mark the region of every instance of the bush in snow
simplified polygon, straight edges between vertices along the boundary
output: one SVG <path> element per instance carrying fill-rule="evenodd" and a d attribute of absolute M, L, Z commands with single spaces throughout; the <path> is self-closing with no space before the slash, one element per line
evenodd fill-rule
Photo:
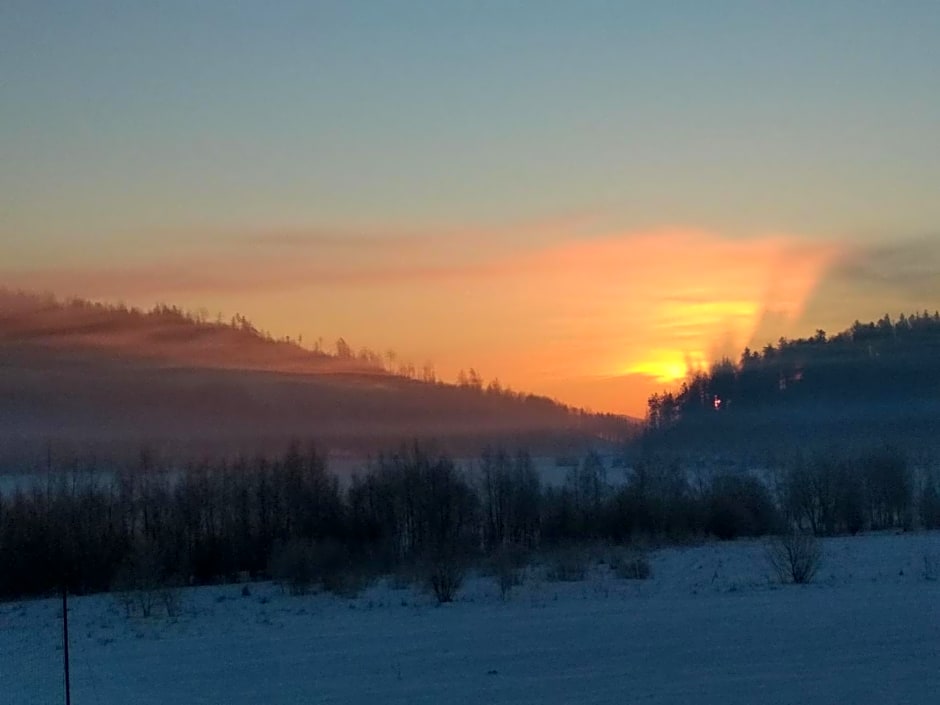
<path fill-rule="evenodd" d="M 159 602 L 166 614 L 171 619 L 175 619 L 179 616 L 182 606 L 182 601 L 183 594 L 181 588 L 175 584 L 169 584 L 162 587 L 158 592 Z"/>
<path fill-rule="evenodd" d="M 705 496 L 706 530 L 721 540 L 730 540 L 742 536 L 759 536 L 771 533 L 781 525 L 778 511 L 766 486 L 757 478 L 745 475 L 723 474 L 713 478 Z"/>
<path fill-rule="evenodd" d="M 295 540 L 275 547 L 272 555 L 270 573 L 273 579 L 287 589 L 291 595 L 304 595 L 318 585 L 328 592 L 344 597 L 355 596 L 366 582 L 364 571 L 355 569 L 344 546 L 336 541 L 328 540 L 317 542 Z"/>
<path fill-rule="evenodd" d="M 940 579 L 940 554 L 933 552 L 926 552 L 923 557 L 924 563 L 924 579 L 933 582 Z"/>
<path fill-rule="evenodd" d="M 528 561 L 528 553 L 523 547 L 516 545 L 507 545 L 500 548 L 493 554 L 490 567 L 499 587 L 502 600 L 508 599 L 513 589 L 523 584 Z"/>
<path fill-rule="evenodd" d="M 435 596 L 439 604 L 452 602 L 461 586 L 464 578 L 464 567 L 459 558 L 452 555 L 441 555 L 428 562 L 426 577 L 427 584 Z"/>
<path fill-rule="evenodd" d="M 348 550 L 338 541 L 328 540 L 315 544 L 313 557 L 315 577 L 326 591 L 342 597 L 354 597 L 359 594 L 368 582 L 367 572 L 363 566 L 356 566 L 350 558 Z"/>
<path fill-rule="evenodd" d="M 622 555 L 610 558 L 610 568 L 619 578 L 629 580 L 644 580 L 649 579 L 652 575 L 652 570 L 648 555 L 643 551 L 633 550 Z"/>
<path fill-rule="evenodd" d="M 126 616 L 149 618 L 160 612 L 165 616 L 172 619 L 178 617 L 182 604 L 182 594 L 178 581 L 163 575 L 158 554 L 152 546 L 138 548 L 119 568 L 112 585 L 116 601 L 124 610 Z"/>
<path fill-rule="evenodd" d="M 919 502 L 919 511 L 922 524 L 924 528 L 931 530 L 940 529 L 940 491 L 936 482 L 932 480 L 926 483 L 920 495 Z"/>
<path fill-rule="evenodd" d="M 270 572 L 272 579 L 287 589 L 291 595 L 303 595 L 310 591 L 315 579 L 314 568 L 314 547 L 310 542 L 297 540 L 275 547 L 271 557 Z"/>
<path fill-rule="evenodd" d="M 546 574 L 547 580 L 558 582 L 579 582 L 585 580 L 589 566 L 589 557 L 586 549 L 576 546 L 572 546 L 558 550 L 551 558 Z"/>
<path fill-rule="evenodd" d="M 820 565 L 822 557 L 822 550 L 819 541 L 813 534 L 795 531 L 771 538 L 767 545 L 767 554 L 768 560 L 781 582 L 792 582 L 798 584 L 805 584 L 811 582 Z"/>
<path fill-rule="evenodd" d="M 783 508 L 789 520 L 799 527 L 807 527 L 816 535 L 832 535 L 844 532 L 855 535 L 869 523 L 875 523 L 874 512 L 870 519 L 867 514 L 875 511 L 876 503 L 869 494 L 869 483 L 859 461 L 824 455 L 818 455 L 811 459 L 799 459 L 786 471 L 783 482 Z"/>

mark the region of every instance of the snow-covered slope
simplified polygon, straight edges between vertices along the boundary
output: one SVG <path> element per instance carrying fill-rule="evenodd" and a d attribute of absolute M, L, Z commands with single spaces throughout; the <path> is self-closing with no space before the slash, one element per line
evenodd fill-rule
<path fill-rule="evenodd" d="M 940 582 L 928 579 L 924 569 L 940 565 L 940 533 L 835 538 L 824 542 L 825 560 L 814 585 L 777 585 L 758 541 L 664 549 L 653 555 L 653 579 L 642 582 L 620 581 L 599 564 L 583 583 L 551 583 L 533 573 L 508 601 L 502 601 L 491 577 L 470 579 L 456 603 L 436 608 L 430 596 L 381 583 L 352 600 L 325 595 L 290 597 L 271 584 L 253 584 L 245 597 L 241 585 L 186 590 L 184 609 L 177 622 L 126 619 L 109 595 L 71 600 L 72 702 L 96 704 L 492 703 L 933 703 L 940 692 Z M 60 612 L 56 599 L 0 605 L 0 703 L 62 703 Z"/>

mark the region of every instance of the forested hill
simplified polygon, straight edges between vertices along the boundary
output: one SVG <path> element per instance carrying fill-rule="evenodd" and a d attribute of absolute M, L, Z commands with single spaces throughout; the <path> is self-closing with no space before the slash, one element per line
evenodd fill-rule
<path fill-rule="evenodd" d="M 142 444 L 171 447 L 193 453 L 280 449 L 291 439 L 311 440 L 327 447 L 357 452 L 386 448 L 409 438 L 435 438 L 455 448 L 470 447 L 475 453 L 483 443 L 512 438 L 534 445 L 622 438 L 636 428 L 625 418 L 582 413 L 544 397 L 515 392 L 482 380 L 472 369 L 457 385 L 439 381 L 427 365 L 419 373 L 412 366 L 367 350 L 355 351 L 341 339 L 328 354 L 319 342 L 309 349 L 295 340 L 275 340 L 239 315 L 228 321 L 188 314 L 175 307 L 159 306 L 150 311 L 0 291 L 0 465 L 5 458 L 29 456 L 50 443 L 91 449 L 98 455 L 117 448 L 136 453 Z"/>
<path fill-rule="evenodd" d="M 838 335 L 828 336 L 820 329 L 813 337 L 790 340 L 784 339 L 759 351 L 745 350 L 737 362 L 725 359 L 707 370 L 691 374 L 678 391 L 655 394 L 649 399 L 647 443 L 687 443 L 690 447 L 716 449 L 745 446 L 751 448 L 848 443 L 895 442 L 907 445 L 937 447 L 940 437 L 940 314 L 923 313 L 891 319 L 888 315 L 874 323 L 856 323 Z"/>
<path fill-rule="evenodd" d="M 308 348 L 301 345 L 302 340 L 287 338 L 276 339 L 239 314 L 224 320 L 221 315 L 211 318 L 206 312 L 188 312 L 176 306 L 158 305 L 149 310 L 77 299 L 62 301 L 52 297 L 0 289 L 0 344 L 31 344 L 51 349 L 97 351 L 183 365 L 233 369 L 267 370 L 276 372 L 386 374 L 383 357 L 366 348 L 356 352 L 342 338 L 327 347 L 321 339 Z"/>

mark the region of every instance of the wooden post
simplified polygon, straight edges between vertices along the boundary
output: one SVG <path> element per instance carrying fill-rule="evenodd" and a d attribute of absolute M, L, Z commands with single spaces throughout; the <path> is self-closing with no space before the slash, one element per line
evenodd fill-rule
<path fill-rule="evenodd" d="M 70 696 L 70 668 L 69 645 L 68 613 L 67 584 L 63 584 L 62 593 L 63 626 L 64 662 L 65 696 L 65 705 L 71 705 Z"/>

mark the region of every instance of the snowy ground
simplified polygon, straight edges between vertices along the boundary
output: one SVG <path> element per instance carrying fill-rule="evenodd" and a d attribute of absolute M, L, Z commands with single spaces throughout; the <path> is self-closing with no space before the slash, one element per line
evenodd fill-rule
<path fill-rule="evenodd" d="M 251 596 L 242 597 L 240 585 L 187 590 L 182 616 L 173 624 L 163 620 L 127 620 L 108 595 L 73 599 L 70 606 L 73 704 L 124 704 L 495 703 L 936 703 L 940 695 L 940 583 L 925 576 L 925 555 L 940 569 L 940 533 L 841 538 L 826 541 L 823 566 L 813 586 L 781 586 L 772 581 L 760 541 L 665 549 L 653 555 L 653 579 L 643 582 L 620 581 L 599 565 L 583 583 L 553 583 L 533 577 L 504 603 L 491 578 L 471 579 L 455 604 L 437 607 L 428 595 L 379 584 L 352 600 L 323 595 L 291 598 L 269 584 L 250 585 Z M 57 600 L 0 604 L 0 704 L 62 703 L 60 614 Z"/>

